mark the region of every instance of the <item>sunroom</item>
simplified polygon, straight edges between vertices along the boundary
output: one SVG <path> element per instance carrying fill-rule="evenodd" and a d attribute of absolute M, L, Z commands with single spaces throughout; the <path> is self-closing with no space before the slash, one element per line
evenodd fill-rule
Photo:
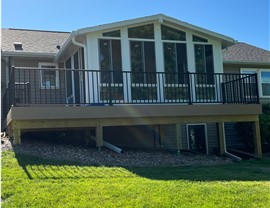
<path fill-rule="evenodd" d="M 219 131 L 224 132 L 224 122 L 250 121 L 254 123 L 255 141 L 259 143 L 258 116 L 261 110 L 258 99 L 257 74 L 223 74 L 222 48 L 233 44 L 234 40 L 230 38 L 174 19 L 163 15 L 156 15 L 148 17 L 82 29 L 73 32 L 55 57 L 55 63 L 41 63 L 39 68 L 19 67 L 12 67 L 10 75 L 8 89 L 4 97 L 4 105 L 5 125 L 15 133 L 15 137 L 20 138 L 20 132 L 33 129 L 72 128 L 83 128 L 96 127 L 97 146 L 102 146 L 103 138 L 103 127 L 116 126 L 143 125 L 172 125 L 213 122 L 219 124 Z M 220 133 L 220 140 L 221 144 L 224 135 Z M 18 144 L 21 139 L 17 139 Z"/>

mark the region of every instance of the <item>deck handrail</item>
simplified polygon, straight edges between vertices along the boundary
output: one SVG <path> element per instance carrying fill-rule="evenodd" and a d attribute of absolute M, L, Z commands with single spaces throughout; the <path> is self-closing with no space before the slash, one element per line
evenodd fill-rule
<path fill-rule="evenodd" d="M 184 104 L 207 103 L 220 103 L 224 104 L 229 103 L 242 104 L 259 103 L 257 74 L 232 74 L 216 73 L 174 72 L 152 72 L 111 70 L 96 70 L 55 68 L 13 67 L 10 71 L 8 87 L 3 98 L 3 116 L 6 116 L 8 111 L 12 105 L 16 106 L 38 104 L 53 104 L 96 105 L 147 104 Z"/>

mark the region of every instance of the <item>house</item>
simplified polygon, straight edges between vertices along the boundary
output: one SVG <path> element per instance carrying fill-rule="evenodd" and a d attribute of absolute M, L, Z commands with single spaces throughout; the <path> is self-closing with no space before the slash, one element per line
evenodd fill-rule
<path fill-rule="evenodd" d="M 246 73 L 244 74 L 257 73 L 258 75 L 259 91 L 260 103 L 270 103 L 270 51 L 265 50 L 245 43 L 240 42 L 223 50 L 223 61 L 224 73 Z"/>
<path fill-rule="evenodd" d="M 15 145 L 21 143 L 21 134 L 28 131 L 70 129 L 79 129 L 83 131 L 86 138 L 95 138 L 97 148 L 102 147 L 104 140 L 120 146 L 130 146 L 154 148 L 158 149 L 165 148 L 179 151 L 187 149 L 207 154 L 217 152 L 222 155 L 227 153 L 225 124 L 232 122 L 252 122 L 254 130 L 254 149 L 256 157 L 262 157 L 260 139 L 258 116 L 261 112 L 257 83 L 257 74 L 243 73 L 224 74 L 222 50 L 232 45 L 236 42 L 231 38 L 164 15 L 159 14 L 140 18 L 80 29 L 69 33 L 27 30 L 2 29 L 2 50 L 1 61 L 3 110 L 2 115 L 2 129 L 6 129 L 14 138 Z"/>

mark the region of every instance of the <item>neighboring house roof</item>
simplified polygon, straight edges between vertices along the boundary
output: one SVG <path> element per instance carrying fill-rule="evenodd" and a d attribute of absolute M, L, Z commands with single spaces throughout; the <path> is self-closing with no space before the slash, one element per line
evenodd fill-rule
<path fill-rule="evenodd" d="M 35 30 L 17 29 L 1 29 L 1 47 L 2 55 L 11 56 L 9 55 L 16 56 L 39 56 L 54 57 L 58 53 L 59 49 L 57 49 L 57 45 L 62 46 L 70 34 L 66 32 L 48 31 Z"/>
<path fill-rule="evenodd" d="M 270 65 L 270 51 L 259 48 L 242 42 L 240 42 L 223 50 L 223 62 L 229 64 L 229 63 L 236 64 L 253 64 Z"/>

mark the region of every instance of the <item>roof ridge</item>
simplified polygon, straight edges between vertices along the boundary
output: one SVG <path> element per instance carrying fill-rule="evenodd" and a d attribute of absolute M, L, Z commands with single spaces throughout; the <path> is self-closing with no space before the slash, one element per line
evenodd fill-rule
<path fill-rule="evenodd" d="M 28 29 L 14 28 L 1 28 L 3 29 L 10 30 L 25 31 L 39 32 L 43 32 L 58 33 L 70 33 L 72 32 L 60 31 L 46 30 L 40 30 L 32 29 Z"/>

